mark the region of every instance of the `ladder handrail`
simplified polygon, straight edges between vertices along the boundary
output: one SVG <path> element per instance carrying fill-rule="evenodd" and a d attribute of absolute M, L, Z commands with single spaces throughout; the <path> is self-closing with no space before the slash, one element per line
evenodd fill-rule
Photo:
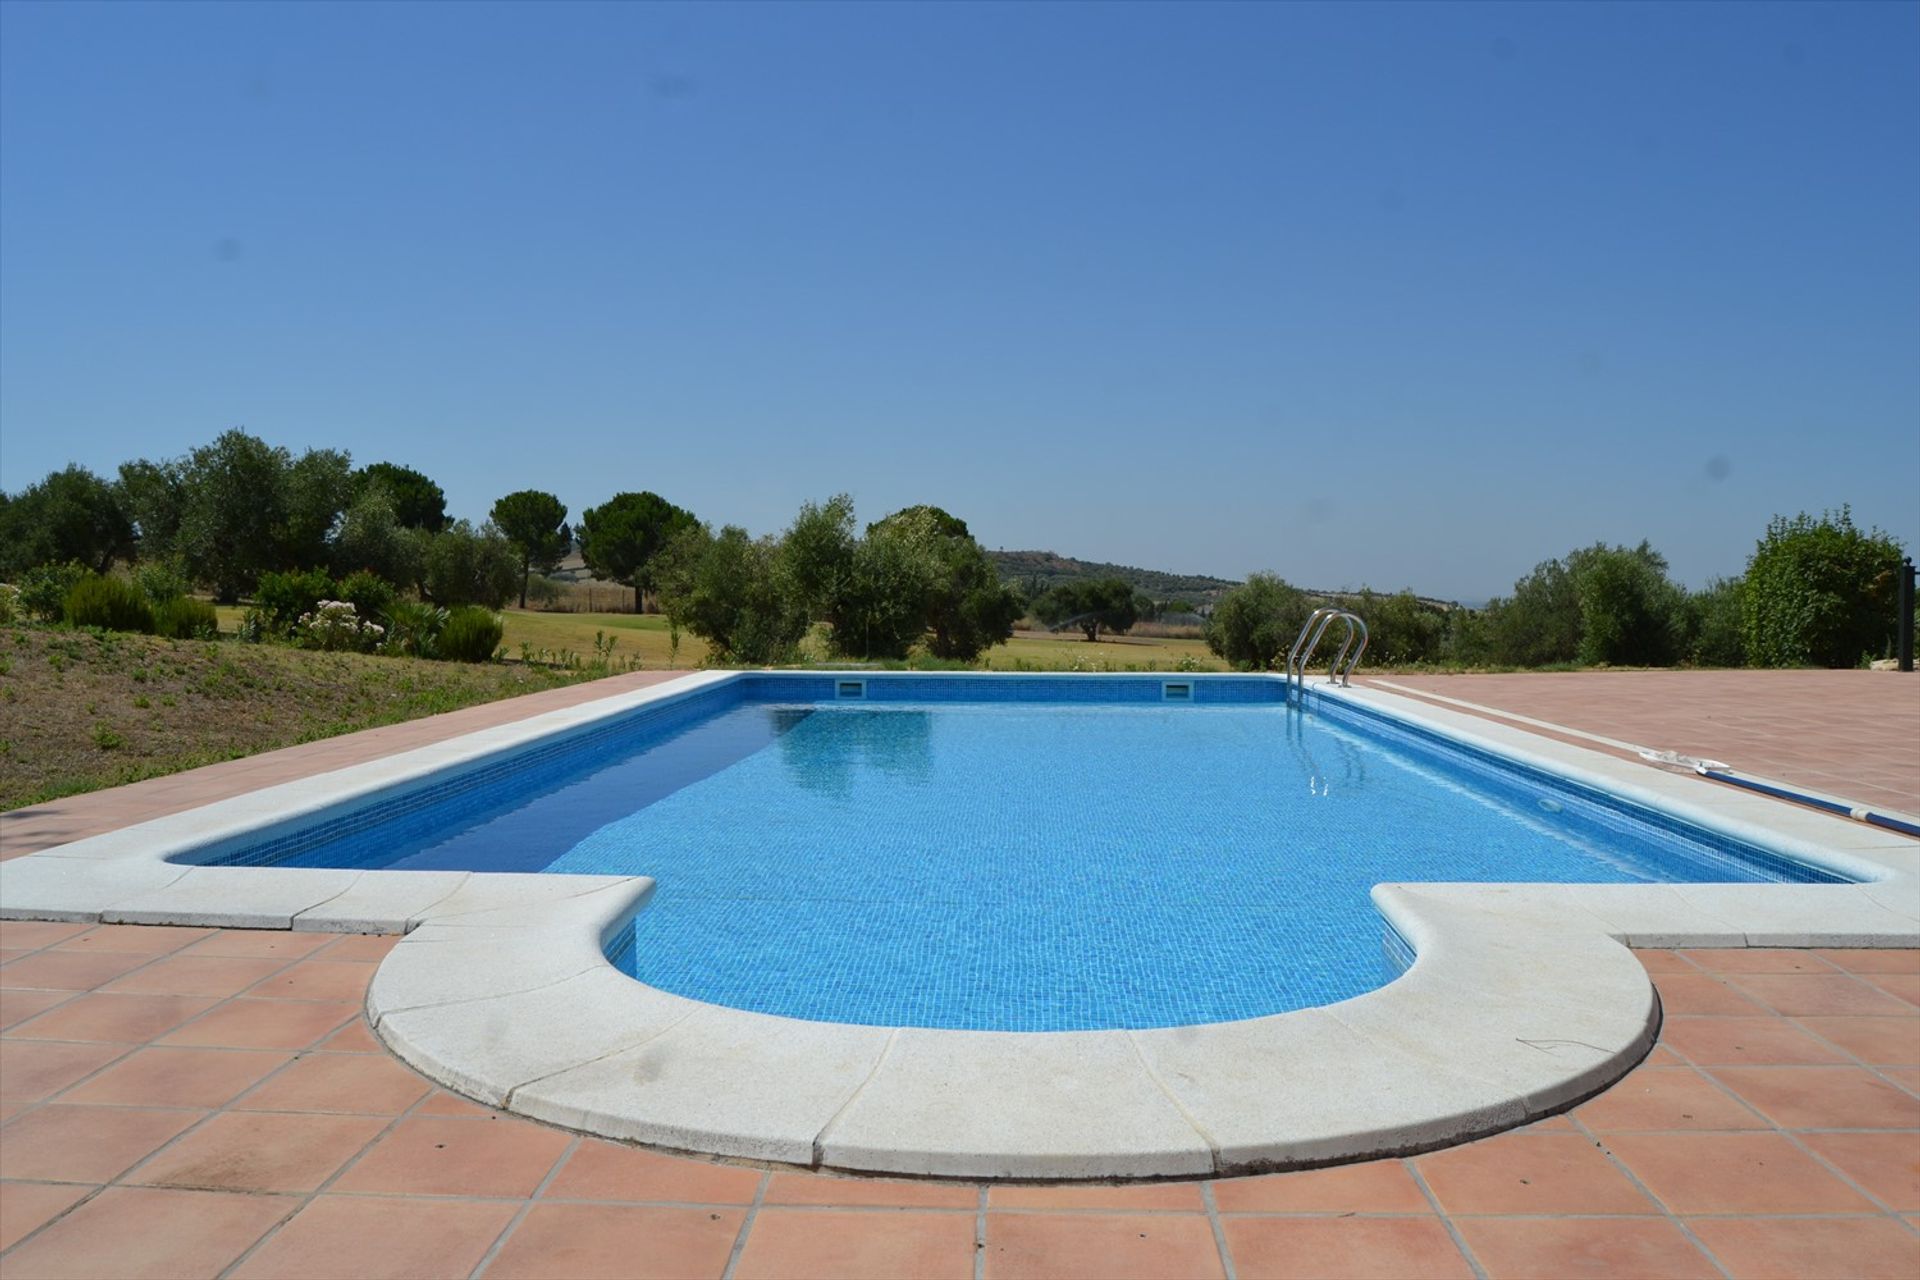
<path fill-rule="evenodd" d="M 1345 623 L 1345 634 L 1341 645 L 1329 668 L 1329 683 L 1350 686 L 1350 677 L 1368 646 L 1369 634 L 1365 623 L 1358 615 L 1335 606 L 1322 606 L 1314 611 L 1305 622 L 1288 654 L 1286 674 L 1287 688 L 1291 701 L 1299 701 L 1297 690 L 1304 691 L 1306 670 L 1319 643 L 1334 621 Z"/>

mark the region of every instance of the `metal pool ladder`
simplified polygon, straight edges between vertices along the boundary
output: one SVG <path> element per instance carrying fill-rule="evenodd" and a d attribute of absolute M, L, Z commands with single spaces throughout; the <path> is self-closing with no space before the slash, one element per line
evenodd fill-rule
<path fill-rule="evenodd" d="M 1306 670 L 1319 643 L 1331 625 L 1337 621 L 1345 623 L 1344 639 L 1329 669 L 1329 682 L 1345 686 L 1350 685 L 1350 675 L 1357 666 L 1368 644 L 1368 629 L 1358 614 L 1332 606 L 1325 606 L 1316 610 L 1304 624 L 1288 655 L 1287 666 L 1287 681 L 1289 700 L 1297 705 L 1304 687 Z"/>

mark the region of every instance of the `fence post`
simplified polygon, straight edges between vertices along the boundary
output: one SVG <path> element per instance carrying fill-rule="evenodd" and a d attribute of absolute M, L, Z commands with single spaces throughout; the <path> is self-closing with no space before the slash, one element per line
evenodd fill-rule
<path fill-rule="evenodd" d="M 1915 564 L 1911 556 L 1905 559 L 1900 571 L 1898 598 L 1898 669 L 1903 672 L 1913 672 L 1915 586 Z"/>

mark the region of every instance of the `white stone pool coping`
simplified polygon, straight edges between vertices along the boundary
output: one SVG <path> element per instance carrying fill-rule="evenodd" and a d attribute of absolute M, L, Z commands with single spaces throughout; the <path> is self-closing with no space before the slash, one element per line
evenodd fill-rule
<path fill-rule="evenodd" d="M 456 768 L 742 677 L 732 672 L 698 674 L 278 786 L 0 863 L 0 918 L 406 933 L 371 983 L 366 1010 L 382 1040 L 422 1073 L 483 1102 L 561 1126 L 678 1149 L 812 1166 L 901 1174 L 1043 1179 L 1168 1177 L 1304 1166 L 1429 1148 L 1485 1134 L 1560 1110 L 1616 1080 L 1651 1048 L 1661 1016 L 1653 987 L 1627 946 L 1920 946 L 1920 841 L 1375 690 L 1313 686 L 1312 697 L 1352 702 L 1691 823 L 1863 879 L 1848 885 L 1383 884 L 1373 891 L 1377 908 L 1417 953 L 1407 973 L 1384 987 L 1338 1004 L 1250 1020 L 1161 1030 L 1042 1033 L 966 1032 L 808 1022 L 706 1004 L 650 988 L 613 968 L 604 949 L 653 888 L 645 877 L 199 866 L 168 861 L 330 810 L 371 802 Z M 1140 679 L 1140 675 L 1047 675 L 1032 679 Z M 914 675 L 861 672 L 868 681 Z"/>

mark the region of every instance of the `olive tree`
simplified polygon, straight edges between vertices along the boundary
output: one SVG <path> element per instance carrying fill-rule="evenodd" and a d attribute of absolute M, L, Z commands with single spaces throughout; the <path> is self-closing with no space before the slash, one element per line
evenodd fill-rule
<path fill-rule="evenodd" d="M 82 466 L 72 465 L 50 474 L 0 505 L 0 575 L 12 577 L 41 564 L 79 562 L 104 575 L 116 559 L 130 558 L 135 548 L 134 530 L 115 486 Z"/>
<path fill-rule="evenodd" d="M 1139 603 L 1133 587 L 1122 578 L 1103 579 L 1065 582 L 1055 587 L 1034 603 L 1035 615 L 1046 624 L 1057 629 L 1071 626 L 1081 630 L 1089 642 L 1095 641 L 1102 630 L 1119 635 L 1129 631 L 1138 619 Z"/>
<path fill-rule="evenodd" d="M 1217 603 L 1207 625 L 1206 638 L 1210 650 L 1240 668 L 1256 670 L 1275 669 L 1314 607 L 1306 594 L 1271 573 L 1254 573 L 1241 585 L 1228 591 Z"/>
<path fill-rule="evenodd" d="M 657 556 L 656 574 L 661 605 L 676 628 L 682 627 L 706 640 L 716 660 L 763 666 L 793 660 L 809 626 L 809 615 L 784 565 L 780 543 L 772 538 L 754 539 L 739 526 L 725 526 L 717 535 L 696 524 L 677 533 Z"/>
<path fill-rule="evenodd" d="M 939 658 L 971 662 L 983 651 L 1008 639 L 1025 606 L 1019 592 L 1001 582 L 991 559 L 972 536 L 965 522 L 938 507 L 924 505 L 906 508 L 868 526 L 868 540 L 899 538 L 927 561 L 922 625 L 928 650 Z"/>

